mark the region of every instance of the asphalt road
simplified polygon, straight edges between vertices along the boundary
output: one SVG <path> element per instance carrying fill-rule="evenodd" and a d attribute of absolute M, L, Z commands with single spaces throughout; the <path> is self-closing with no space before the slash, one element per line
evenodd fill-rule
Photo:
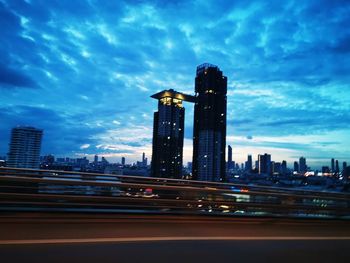
<path fill-rule="evenodd" d="M 0 263 L 15 262 L 140 262 L 268 262 L 350 262 L 350 223 L 346 221 L 316 220 L 301 220 L 261 218 L 230 218 L 205 216 L 121 215 L 42 214 L 1 214 L 0 219 Z"/>

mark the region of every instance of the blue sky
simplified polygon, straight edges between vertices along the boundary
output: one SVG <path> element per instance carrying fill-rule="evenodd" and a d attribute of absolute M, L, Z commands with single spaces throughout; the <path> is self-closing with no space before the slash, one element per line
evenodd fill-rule
<path fill-rule="evenodd" d="M 196 65 L 207 62 L 218 65 L 228 78 L 228 118 L 227 141 L 233 148 L 235 161 L 243 162 L 248 154 L 271 153 L 274 161 L 285 159 L 290 163 L 300 156 L 305 156 L 312 167 L 329 164 L 331 156 L 343 161 L 350 161 L 350 1 L 221 1 L 132 1 L 0 0 L 0 155 L 7 154 L 10 129 L 17 125 L 29 125 L 44 129 L 43 154 L 53 153 L 57 156 L 91 156 L 97 153 L 113 161 L 125 156 L 128 162 L 139 160 L 143 150 L 150 158 L 151 150 L 153 115 L 158 103 L 149 96 L 158 91 L 171 88 L 193 94 Z M 186 104 L 186 131 L 184 161 L 190 161 L 192 153 L 191 143 L 193 115 L 192 104 Z"/>

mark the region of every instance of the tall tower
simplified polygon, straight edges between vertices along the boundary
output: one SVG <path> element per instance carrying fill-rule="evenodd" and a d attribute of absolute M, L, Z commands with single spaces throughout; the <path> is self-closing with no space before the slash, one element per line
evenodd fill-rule
<path fill-rule="evenodd" d="M 258 169 L 258 173 L 261 174 L 271 174 L 272 170 L 271 161 L 271 155 L 266 153 L 263 155 L 258 154 L 258 165 L 259 165 Z"/>
<path fill-rule="evenodd" d="M 248 155 L 245 170 L 249 172 L 251 172 L 253 168 L 252 159 L 252 155 Z"/>
<path fill-rule="evenodd" d="M 299 167 L 300 173 L 301 173 L 305 174 L 303 173 L 307 172 L 306 158 L 304 157 L 300 157 L 299 160 Z"/>
<path fill-rule="evenodd" d="M 182 178 L 183 151 L 184 129 L 185 109 L 182 103 L 184 101 L 194 102 L 195 97 L 183 94 L 170 89 L 171 90 L 166 90 L 150 96 L 158 100 L 158 111 L 154 113 L 153 140 L 151 176 L 155 177 L 176 178 Z"/>
<path fill-rule="evenodd" d="M 334 172 L 335 172 L 335 161 L 333 157 L 331 160 L 331 171 Z"/>
<path fill-rule="evenodd" d="M 229 144 L 228 147 L 228 157 L 227 166 L 227 170 L 230 170 L 234 168 L 232 164 L 233 164 L 232 152 L 232 148 Z"/>
<path fill-rule="evenodd" d="M 17 127 L 12 129 L 11 135 L 11 139 L 9 147 L 8 160 L 8 166 L 18 168 L 39 168 L 40 154 L 42 137 L 43 131 L 32 127 Z"/>
<path fill-rule="evenodd" d="M 197 180 L 208 181 L 216 181 L 225 180 L 225 170 L 226 125 L 226 114 L 227 100 L 226 96 L 227 90 L 227 78 L 217 66 L 205 63 L 197 67 L 195 82 L 196 101 L 194 111 L 193 151 L 193 165 L 192 170 L 193 178 Z"/>

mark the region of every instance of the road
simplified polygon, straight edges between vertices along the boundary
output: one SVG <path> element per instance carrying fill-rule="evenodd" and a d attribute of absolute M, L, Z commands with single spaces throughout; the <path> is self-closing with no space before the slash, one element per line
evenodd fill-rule
<path fill-rule="evenodd" d="M 199 216 L 152 215 L 72 214 L 1 214 L 0 219 L 0 262 L 151 262 L 305 262 L 350 262 L 350 221 L 317 220 L 312 218 L 307 220 L 268 218 L 235 218 Z"/>

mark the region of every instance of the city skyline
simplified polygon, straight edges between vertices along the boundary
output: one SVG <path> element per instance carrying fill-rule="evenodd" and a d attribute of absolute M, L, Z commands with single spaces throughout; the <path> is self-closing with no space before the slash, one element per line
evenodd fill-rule
<path fill-rule="evenodd" d="M 172 4 L 153 2 L 135 4 L 124 2 L 108 6 L 98 5 L 93 2 L 47 3 L 0 1 L 1 24 L 5 25 L 0 47 L 2 62 L 0 66 L 0 115 L 2 122 L 0 129 L 0 156 L 7 154 L 11 129 L 19 125 L 33 126 L 45 131 L 42 146 L 42 155 L 51 153 L 57 156 L 83 156 L 87 154 L 91 160 L 95 154 L 117 161 L 123 156 L 135 163 L 143 152 L 151 156 L 153 112 L 157 109 L 149 95 L 170 88 L 193 96 L 195 67 L 204 62 L 210 62 L 218 65 L 228 78 L 227 145 L 232 145 L 233 160 L 243 164 L 251 153 L 254 161 L 259 154 L 269 153 L 275 161 L 287 160 L 289 167 L 301 156 L 305 156 L 310 166 L 316 169 L 329 164 L 330 158 L 349 162 L 350 135 L 350 95 L 348 91 L 349 77 L 349 33 L 344 26 L 349 23 L 347 13 L 350 4 L 328 1 L 274 3 L 268 6 L 262 1 L 253 1 L 249 4 L 242 1 L 232 4 L 222 3 L 207 6 L 204 2 L 177 1 L 178 9 Z M 192 130 L 193 110 L 188 106 L 185 119 L 184 164 L 192 160 Z"/>

